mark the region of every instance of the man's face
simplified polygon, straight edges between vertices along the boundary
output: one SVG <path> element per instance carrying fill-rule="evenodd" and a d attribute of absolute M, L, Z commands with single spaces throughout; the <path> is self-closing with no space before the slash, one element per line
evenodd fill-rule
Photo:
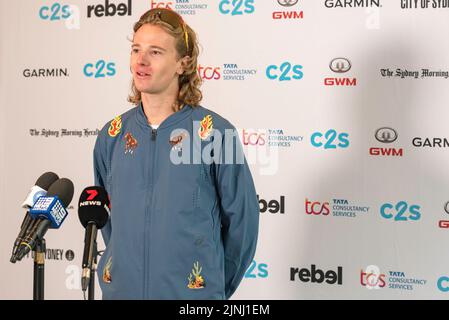
<path fill-rule="evenodd" d="M 175 38 L 160 27 L 155 25 L 145 24 L 139 28 L 134 35 L 131 54 L 131 69 L 133 76 L 134 83 L 138 91 L 143 93 L 154 94 L 164 93 L 167 89 L 177 85 L 178 81 L 178 75 L 182 74 L 182 60 L 177 58 L 175 46 Z"/>

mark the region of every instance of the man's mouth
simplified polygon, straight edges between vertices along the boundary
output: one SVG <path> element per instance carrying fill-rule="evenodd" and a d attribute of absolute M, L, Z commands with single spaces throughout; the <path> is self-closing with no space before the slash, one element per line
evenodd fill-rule
<path fill-rule="evenodd" d="M 137 77 L 142 78 L 149 77 L 150 75 L 149 73 L 141 72 L 136 71 L 136 73 Z"/>

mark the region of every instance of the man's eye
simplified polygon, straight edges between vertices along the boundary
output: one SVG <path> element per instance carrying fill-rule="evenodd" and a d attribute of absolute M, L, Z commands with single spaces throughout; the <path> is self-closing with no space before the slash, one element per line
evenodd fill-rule
<path fill-rule="evenodd" d="M 154 55 L 158 55 L 162 53 L 159 51 L 153 50 L 152 53 Z"/>
<path fill-rule="evenodd" d="M 138 49 L 134 48 L 132 50 L 133 53 L 137 53 L 138 51 Z"/>

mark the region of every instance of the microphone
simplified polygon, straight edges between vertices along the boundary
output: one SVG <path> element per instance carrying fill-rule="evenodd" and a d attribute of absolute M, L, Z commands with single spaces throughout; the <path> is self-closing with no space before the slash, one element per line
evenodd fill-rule
<path fill-rule="evenodd" d="M 34 228 L 32 228 L 25 238 L 20 244 L 15 256 L 16 260 L 21 260 L 29 251 L 33 250 L 37 242 L 42 239 L 49 228 L 58 229 L 62 224 L 68 214 L 65 208 L 69 205 L 73 197 L 74 189 L 73 183 L 68 178 L 61 178 L 52 184 L 49 189 L 46 196 L 38 198 L 36 202 L 30 210 L 30 215 L 37 221 Z"/>
<path fill-rule="evenodd" d="M 46 172 L 40 176 L 37 180 L 35 184 L 31 189 L 22 206 L 25 209 L 29 210 L 40 196 L 45 196 L 49 188 L 55 181 L 59 179 L 58 175 L 52 172 Z M 21 225 L 19 233 L 14 243 L 11 257 L 10 262 L 14 263 L 16 262 L 15 255 L 19 246 L 27 232 L 32 228 L 35 221 L 30 215 L 29 211 L 27 211 Z"/>
<path fill-rule="evenodd" d="M 108 195 L 106 191 L 103 187 L 93 186 L 84 189 L 80 196 L 78 210 L 79 220 L 86 230 L 84 242 L 85 243 L 83 255 L 82 267 L 83 269 L 81 282 L 83 291 L 86 291 L 90 280 L 90 274 L 93 269 L 94 259 L 96 255 L 96 243 L 97 231 L 105 226 L 108 220 L 110 212 L 110 204 Z"/>

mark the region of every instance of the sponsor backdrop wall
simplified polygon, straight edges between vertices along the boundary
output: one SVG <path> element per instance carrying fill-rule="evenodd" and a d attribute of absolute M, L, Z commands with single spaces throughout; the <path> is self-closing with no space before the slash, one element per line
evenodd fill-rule
<path fill-rule="evenodd" d="M 10 252 L 25 212 L 20 206 L 31 186 L 43 172 L 52 171 L 75 182 L 75 194 L 66 220 L 60 229 L 47 232 L 46 299 L 82 299 L 80 283 L 84 230 L 79 222 L 76 207 L 81 190 L 93 183 L 92 152 L 98 130 L 107 122 L 132 107 L 126 100 L 130 85 L 129 58 L 133 24 L 148 8 L 167 7 L 177 10 L 198 33 L 202 48 L 199 71 L 203 80 L 204 106 L 220 113 L 240 129 L 240 136 L 250 163 L 260 200 L 260 235 L 256 257 L 233 299 L 407 299 L 411 298 L 444 299 L 449 297 L 449 154 L 448 104 L 449 98 L 449 0 L 421 1 L 380 0 L 376 1 L 270 0 L 172 0 L 7 1 L 0 0 L 0 84 L 1 180 L 0 299 L 31 299 L 33 262 L 31 256 L 15 264 L 9 262 Z M 97 285 L 96 298 L 102 298 Z M 100 250 L 104 247 L 99 237 Z"/>

